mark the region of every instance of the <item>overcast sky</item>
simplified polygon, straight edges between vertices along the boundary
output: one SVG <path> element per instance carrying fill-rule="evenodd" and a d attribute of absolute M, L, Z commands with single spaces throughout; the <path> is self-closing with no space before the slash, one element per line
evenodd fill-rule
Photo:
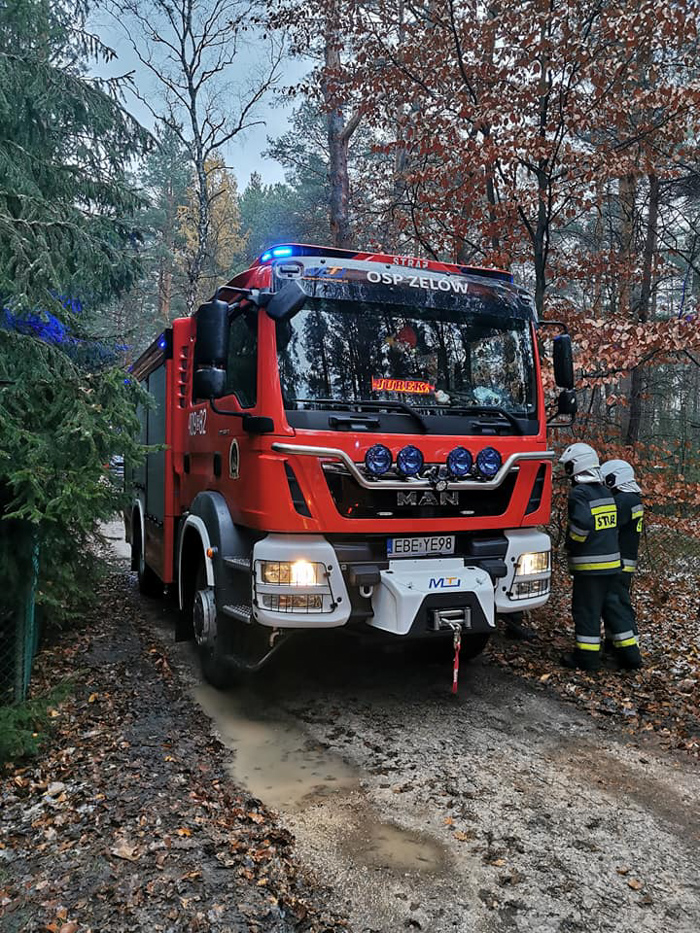
<path fill-rule="evenodd" d="M 236 137 L 223 151 L 227 163 L 236 175 L 240 191 L 245 187 L 252 172 L 256 171 L 260 173 L 265 183 L 284 182 L 284 170 L 278 162 L 262 157 L 261 153 L 267 148 L 267 137 L 276 138 L 289 129 L 289 119 L 293 106 L 286 102 L 282 105 L 280 95 L 261 103 L 258 109 L 256 119 L 264 121 L 265 125 L 252 127 Z M 109 19 L 103 12 L 98 21 L 91 25 L 103 41 L 117 53 L 117 60 L 98 69 L 101 76 L 117 76 L 133 71 L 135 82 L 141 94 L 154 96 L 158 94 L 158 83 L 148 71 L 141 65 L 128 40 Z M 279 87 L 297 82 L 309 71 L 310 63 L 300 60 L 293 60 L 285 62 Z M 146 128 L 153 129 L 154 121 L 147 107 L 131 95 L 125 106 Z M 241 51 L 239 68 L 243 70 L 254 60 L 254 50 Z M 230 80 L 236 79 L 232 67 Z"/>

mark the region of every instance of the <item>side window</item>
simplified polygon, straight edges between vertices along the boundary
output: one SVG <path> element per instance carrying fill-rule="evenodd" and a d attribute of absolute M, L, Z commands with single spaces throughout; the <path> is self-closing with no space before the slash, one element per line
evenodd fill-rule
<path fill-rule="evenodd" d="M 231 322 L 229 334 L 229 352 L 227 366 L 226 394 L 235 394 L 242 408 L 251 408 L 257 403 L 257 315 L 239 315 Z"/>

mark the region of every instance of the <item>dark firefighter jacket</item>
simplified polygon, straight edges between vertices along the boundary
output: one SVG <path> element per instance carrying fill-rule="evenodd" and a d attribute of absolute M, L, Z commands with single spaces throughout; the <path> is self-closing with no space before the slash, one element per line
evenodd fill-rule
<path fill-rule="evenodd" d="M 617 574 L 620 570 L 621 564 L 618 540 L 617 515 L 617 507 L 609 489 L 603 483 L 579 483 L 572 486 L 568 501 L 568 513 L 567 546 L 569 557 L 569 568 L 572 573 L 603 574 Z"/>
<path fill-rule="evenodd" d="M 618 526 L 619 546 L 622 563 L 622 570 L 627 573 L 633 573 L 636 569 L 643 517 L 643 505 L 639 494 L 635 492 L 617 492 L 613 493 L 618 512 Z"/>

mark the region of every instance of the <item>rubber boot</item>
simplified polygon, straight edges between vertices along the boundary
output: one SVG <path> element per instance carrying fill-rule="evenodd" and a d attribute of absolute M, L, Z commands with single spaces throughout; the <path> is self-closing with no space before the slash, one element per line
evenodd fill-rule
<path fill-rule="evenodd" d="M 600 652 L 589 652 L 575 649 L 561 656 L 561 661 L 562 665 L 570 669 L 577 669 L 587 671 L 596 671 L 600 670 L 601 666 Z"/>
<path fill-rule="evenodd" d="M 523 625 L 522 624 L 522 616 L 516 615 L 513 619 L 510 614 L 505 617 L 505 636 L 514 640 L 519 640 L 530 641 L 537 640 L 538 637 L 535 631 Z"/>
<path fill-rule="evenodd" d="M 618 667 L 623 670 L 637 670 L 643 668 L 643 662 L 638 645 L 635 645 L 624 648 L 616 649 L 615 654 Z"/>

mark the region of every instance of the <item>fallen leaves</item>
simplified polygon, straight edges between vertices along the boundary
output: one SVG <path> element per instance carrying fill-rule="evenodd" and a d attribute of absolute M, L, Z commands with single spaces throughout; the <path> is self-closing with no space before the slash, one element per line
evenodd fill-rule
<path fill-rule="evenodd" d="M 617 671 L 613 660 L 597 674 L 565 669 L 560 664 L 560 655 L 571 648 L 574 633 L 570 610 L 571 582 L 560 555 L 554 566 L 551 599 L 545 606 L 531 613 L 529 623 L 539 636 L 535 642 L 513 641 L 503 638 L 493 638 L 488 650 L 492 659 L 518 675 L 550 689 L 583 707 L 595 718 L 609 717 L 620 722 L 627 731 L 634 733 L 653 733 L 666 746 L 700 757 L 700 645 L 697 638 L 700 559 L 694 561 L 681 555 L 679 567 L 686 561 L 688 569 L 666 573 L 661 586 L 658 571 L 636 573 L 633 590 L 645 667 L 635 672 Z"/>
<path fill-rule="evenodd" d="M 56 677 L 74 674 L 80 686 L 55 712 L 55 729 L 41 756 L 27 766 L 6 768 L 0 775 L 0 826 L 4 871 L 0 896 L 0 911 L 11 913 L 31 908 L 33 929 L 59 933 L 114 929 L 114 906 L 118 903 L 121 921 L 128 929 L 184 929 L 222 933 L 239 927 L 242 909 L 255 919 L 258 933 L 279 929 L 279 912 L 309 933 L 335 933 L 343 927 L 297 874 L 290 834 L 276 825 L 261 803 L 232 786 L 222 765 L 219 746 L 211 740 L 198 712 L 159 651 L 148 651 L 150 631 L 128 576 L 109 579 L 99 604 L 111 607 L 79 631 L 66 633 L 37 657 L 35 688 L 43 692 Z M 216 903 L 212 908 L 212 879 L 216 878 Z"/>

